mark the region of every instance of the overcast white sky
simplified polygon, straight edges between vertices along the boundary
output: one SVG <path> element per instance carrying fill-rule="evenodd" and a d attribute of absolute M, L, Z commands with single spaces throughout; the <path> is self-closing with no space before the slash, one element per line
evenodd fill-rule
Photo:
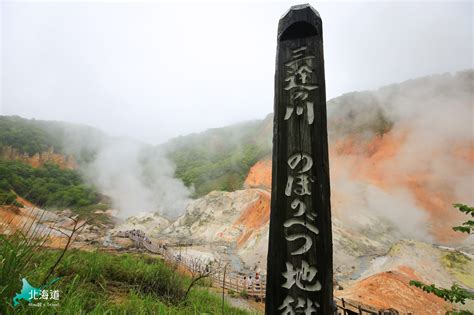
<path fill-rule="evenodd" d="M 273 87 L 277 26 L 279 18 L 295 2 L 235 3 L 202 3 L 112 2 L 21 2 L 0 0 L 1 54 L 1 93 L 0 114 L 89 124 L 114 135 L 131 137 L 155 144 L 176 136 L 251 119 L 261 119 L 273 110 Z M 311 2 L 323 18 L 327 95 L 329 99 L 350 91 L 372 89 L 388 84 L 435 73 L 454 72 L 473 67 L 473 2 L 441 2 L 410 2 Z"/>

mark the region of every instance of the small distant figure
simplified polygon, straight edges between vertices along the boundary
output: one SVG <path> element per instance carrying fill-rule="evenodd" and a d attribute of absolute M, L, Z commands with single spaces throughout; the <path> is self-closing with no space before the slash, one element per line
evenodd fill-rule
<path fill-rule="evenodd" d="M 260 282 L 260 276 L 259 272 L 256 272 L 255 277 L 255 285 L 254 289 L 258 291 L 262 290 L 261 289 Z"/>
<path fill-rule="evenodd" d="M 247 285 L 248 289 L 251 289 L 253 285 L 253 283 L 252 276 L 249 276 L 247 280 Z"/>

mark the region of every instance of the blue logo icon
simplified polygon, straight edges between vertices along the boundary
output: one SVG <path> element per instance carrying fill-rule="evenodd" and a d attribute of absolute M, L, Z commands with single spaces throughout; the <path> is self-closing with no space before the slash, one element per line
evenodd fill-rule
<path fill-rule="evenodd" d="M 20 293 L 16 294 L 13 300 L 13 306 L 17 306 L 20 300 L 24 300 L 28 302 L 39 299 L 50 299 L 59 300 L 59 290 L 46 290 L 47 286 L 48 287 L 60 279 L 59 277 L 53 280 L 46 285 L 42 286 L 43 287 L 37 288 L 33 287 L 24 277 L 22 280 L 22 288 Z"/>

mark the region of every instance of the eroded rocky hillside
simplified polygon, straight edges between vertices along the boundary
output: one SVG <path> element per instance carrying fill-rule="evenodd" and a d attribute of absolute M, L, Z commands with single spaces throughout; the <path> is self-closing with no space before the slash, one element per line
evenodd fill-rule
<path fill-rule="evenodd" d="M 447 306 L 445 302 L 408 285 L 409 280 L 420 280 L 446 287 L 455 282 L 472 289 L 473 239 L 452 230 L 452 226 L 459 224 L 466 218 L 452 207 L 454 202 L 474 203 L 472 180 L 474 176 L 474 139 L 471 128 L 474 105 L 472 101 L 473 70 L 452 75 L 448 74 L 413 80 L 372 91 L 346 94 L 329 102 L 330 156 L 334 251 L 336 280 L 343 289 L 340 296 L 381 307 L 395 306 L 402 310 L 420 312 L 426 304 L 432 305 L 433 314 Z M 268 153 L 251 166 L 240 190 L 232 192 L 213 192 L 192 202 L 188 207 L 185 214 L 164 231 L 162 237 L 200 246 L 193 254 L 207 253 L 231 255 L 234 267 L 250 270 L 265 269 L 268 231 L 269 192 L 271 188 L 271 159 Z M 263 123 L 269 128 L 272 120 L 266 119 Z M 455 273 L 451 260 L 458 261 Z"/>

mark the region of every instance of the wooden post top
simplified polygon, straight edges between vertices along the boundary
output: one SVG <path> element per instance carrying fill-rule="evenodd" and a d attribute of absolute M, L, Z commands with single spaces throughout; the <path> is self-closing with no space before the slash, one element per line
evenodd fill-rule
<path fill-rule="evenodd" d="M 278 41 L 296 38 L 318 35 L 318 34 L 322 36 L 322 23 L 321 18 L 317 10 L 316 10 L 309 4 L 294 5 L 280 18 L 278 28 Z"/>

